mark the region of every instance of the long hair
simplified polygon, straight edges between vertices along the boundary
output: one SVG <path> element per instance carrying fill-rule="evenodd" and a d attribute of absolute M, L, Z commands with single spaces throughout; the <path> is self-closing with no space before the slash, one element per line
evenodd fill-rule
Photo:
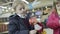
<path fill-rule="evenodd" d="M 53 2 L 53 6 L 57 13 L 56 2 Z"/>

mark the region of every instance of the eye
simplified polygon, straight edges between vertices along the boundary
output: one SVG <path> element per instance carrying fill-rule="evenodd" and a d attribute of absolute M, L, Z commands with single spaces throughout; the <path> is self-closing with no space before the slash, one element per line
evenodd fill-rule
<path fill-rule="evenodd" d="M 20 10 L 25 9 L 24 7 L 22 8 L 20 8 Z"/>
<path fill-rule="evenodd" d="M 26 9 L 24 7 L 21 9 Z"/>

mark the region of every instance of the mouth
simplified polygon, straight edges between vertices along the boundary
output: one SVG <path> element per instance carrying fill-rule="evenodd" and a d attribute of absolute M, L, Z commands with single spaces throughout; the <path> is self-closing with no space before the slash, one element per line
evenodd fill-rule
<path fill-rule="evenodd" d="M 28 13 L 26 11 L 22 11 L 22 14 Z"/>

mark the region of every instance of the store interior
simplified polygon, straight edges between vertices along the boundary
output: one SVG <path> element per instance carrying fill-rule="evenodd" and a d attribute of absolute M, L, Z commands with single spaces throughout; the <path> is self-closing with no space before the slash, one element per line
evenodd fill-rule
<path fill-rule="evenodd" d="M 51 13 L 51 12 L 53 9 L 53 3 L 58 1 L 56 0 L 21 0 L 26 3 L 25 7 L 26 5 L 27 12 L 28 14 L 28 11 L 33 13 L 37 11 L 42 11 L 43 14 L 41 16 L 41 22 L 43 22 L 45 28 L 44 28 L 47 32 L 47 34 L 50 34 L 49 32 L 51 32 L 51 34 L 54 33 L 53 32 L 53 30 L 48 28 L 46 25 L 45 20 L 49 18 L 48 17 Z M 13 4 L 15 0 L 0 0 L 0 33 L 3 34 L 8 34 L 8 30 L 9 18 L 10 15 L 15 14 L 13 7 Z M 58 8 L 56 9 L 60 9 L 60 8 Z M 49 29 L 50 31 L 48 32 Z M 59 11 L 60 11 L 60 10 L 57 10 Z M 59 4 L 59 6 L 60 6 L 60 5 Z"/>

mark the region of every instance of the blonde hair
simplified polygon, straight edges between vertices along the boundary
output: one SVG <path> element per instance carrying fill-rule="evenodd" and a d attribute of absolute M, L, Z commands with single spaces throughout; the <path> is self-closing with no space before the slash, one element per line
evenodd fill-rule
<path fill-rule="evenodd" d="M 15 0 L 13 3 L 12 7 L 15 11 L 17 9 L 15 8 L 19 5 L 21 5 L 25 7 L 25 3 L 23 1 L 19 0 Z"/>

